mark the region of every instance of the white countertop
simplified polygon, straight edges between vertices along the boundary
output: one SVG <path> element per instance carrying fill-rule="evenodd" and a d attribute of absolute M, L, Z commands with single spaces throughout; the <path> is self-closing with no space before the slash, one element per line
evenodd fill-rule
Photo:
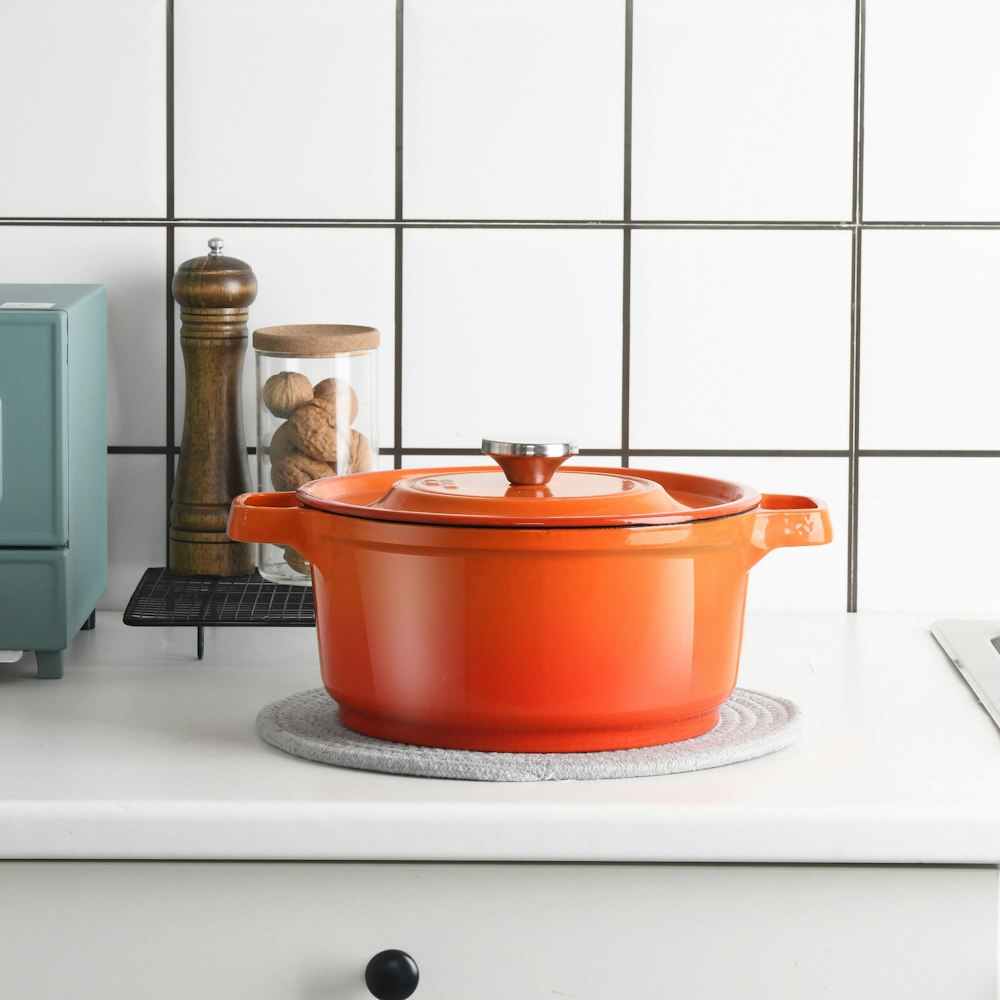
<path fill-rule="evenodd" d="M 257 710 L 276 699 L 320 685 L 314 631 L 307 628 L 207 628 L 205 659 L 196 660 L 194 628 L 127 627 L 108 612 L 72 645 L 61 681 L 35 679 L 33 656 L 0 668 L 0 858 L 765 862 L 1000 863 L 1000 732 L 929 633 L 929 616 L 762 614 L 748 616 L 739 685 L 794 699 L 804 712 L 804 730 L 794 745 L 769 756 L 708 771 L 650 778 L 498 784 L 394 776 L 342 769 L 298 759 L 263 743 L 253 731 Z"/>

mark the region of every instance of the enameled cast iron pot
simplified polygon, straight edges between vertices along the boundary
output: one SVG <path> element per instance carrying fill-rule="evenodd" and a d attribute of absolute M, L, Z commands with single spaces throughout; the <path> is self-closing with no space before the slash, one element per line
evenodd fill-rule
<path fill-rule="evenodd" d="M 559 752 L 622 749 L 687 739 L 712 729 L 736 682 L 749 569 L 772 548 L 829 543 L 832 531 L 825 504 L 806 497 L 759 494 L 737 483 L 670 472 L 578 467 L 555 470 L 576 446 L 551 442 L 526 444 L 486 440 L 483 447 L 504 470 L 477 467 L 379 471 L 319 479 L 293 492 L 246 494 L 234 500 L 228 530 L 234 540 L 291 545 L 311 563 L 322 679 L 348 728 L 388 740 L 444 748 Z"/>

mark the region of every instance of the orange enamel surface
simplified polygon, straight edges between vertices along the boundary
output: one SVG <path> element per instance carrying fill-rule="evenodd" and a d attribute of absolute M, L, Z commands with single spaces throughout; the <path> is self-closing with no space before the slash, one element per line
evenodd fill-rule
<path fill-rule="evenodd" d="M 511 487 L 501 472 L 481 467 L 446 469 L 391 470 L 321 479 L 303 485 L 296 491 L 305 504 L 329 512 L 364 518 L 437 524 L 514 526 L 601 526 L 643 524 L 673 524 L 726 516 L 754 508 L 760 501 L 759 493 L 741 484 L 690 475 L 658 471 L 565 466 L 543 487 Z"/>
<path fill-rule="evenodd" d="M 377 737 L 431 746 L 489 750 L 561 752 L 629 748 L 687 738 L 711 729 L 736 682 L 749 568 L 772 546 L 829 542 L 829 520 L 824 505 L 806 498 L 766 497 L 763 505 L 744 514 L 673 525 L 586 529 L 466 527 L 393 522 L 338 515 L 300 505 L 293 494 L 252 494 L 235 500 L 229 530 L 237 540 L 266 540 L 295 545 L 312 564 L 322 680 L 351 728 Z"/>

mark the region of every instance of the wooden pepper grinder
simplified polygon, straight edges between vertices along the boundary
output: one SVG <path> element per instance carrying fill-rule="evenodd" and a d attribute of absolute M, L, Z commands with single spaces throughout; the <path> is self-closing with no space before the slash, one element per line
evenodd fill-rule
<path fill-rule="evenodd" d="M 242 369 L 248 340 L 248 308 L 257 295 L 257 280 L 248 263 L 223 255 L 223 240 L 210 239 L 208 256 L 187 260 L 178 269 L 172 283 L 172 293 L 181 308 L 180 340 L 186 371 L 186 404 L 179 460 L 171 496 L 168 564 L 171 571 L 179 575 L 237 576 L 251 573 L 255 566 L 253 545 L 232 541 L 225 531 L 232 498 L 252 489 L 243 425 L 242 404 Z"/>

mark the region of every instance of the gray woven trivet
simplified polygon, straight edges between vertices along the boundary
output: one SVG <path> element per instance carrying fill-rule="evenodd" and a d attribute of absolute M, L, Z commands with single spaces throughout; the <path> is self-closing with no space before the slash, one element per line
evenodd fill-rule
<path fill-rule="evenodd" d="M 266 706 L 257 716 L 257 731 L 263 739 L 282 750 L 310 760 L 349 768 L 415 776 L 490 781 L 523 781 L 642 777 L 712 768 L 761 756 L 788 746 L 798 736 L 802 713 L 792 701 L 738 687 L 721 709 L 719 723 L 708 733 L 683 741 L 650 747 L 610 751 L 563 753 L 518 753 L 439 749 L 386 741 L 354 732 L 340 723 L 338 706 L 321 687 L 296 694 Z"/>

